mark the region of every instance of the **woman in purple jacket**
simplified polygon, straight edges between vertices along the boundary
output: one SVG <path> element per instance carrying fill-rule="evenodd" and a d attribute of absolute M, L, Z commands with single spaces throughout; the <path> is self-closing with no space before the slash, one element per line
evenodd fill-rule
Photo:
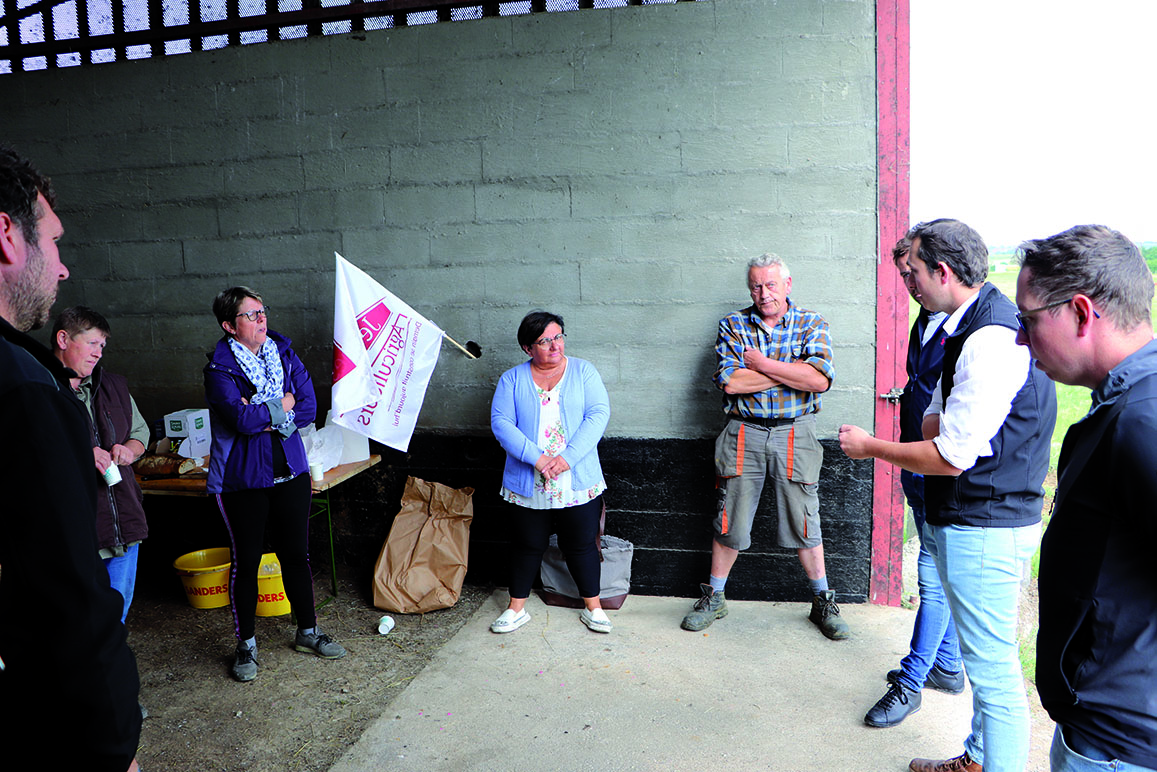
<path fill-rule="evenodd" d="M 231 602 L 238 642 L 231 674 L 239 681 L 252 681 L 257 675 L 255 616 L 257 600 L 257 576 L 267 530 L 281 566 L 286 593 L 298 624 L 295 649 L 329 659 L 344 657 L 346 650 L 317 629 L 311 571 L 308 558 L 308 526 L 311 492 L 307 458 L 298 428 L 313 422 L 317 409 L 312 384 L 304 365 L 291 348 L 289 339 L 267 328 L 267 309 L 259 295 L 244 286 L 223 290 L 212 303 L 214 313 L 225 334 L 210 355 L 204 374 L 213 437 L 207 490 L 215 496 L 231 538 Z"/>

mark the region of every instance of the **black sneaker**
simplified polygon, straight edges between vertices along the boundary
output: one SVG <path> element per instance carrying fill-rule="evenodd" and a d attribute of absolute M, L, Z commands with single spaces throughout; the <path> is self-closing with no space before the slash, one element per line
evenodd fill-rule
<path fill-rule="evenodd" d="M 239 643 L 236 650 L 234 662 L 231 668 L 231 672 L 233 676 L 237 681 L 244 682 L 252 681 L 256 678 L 259 664 L 255 658 L 255 651 L 246 646 L 242 643 Z"/>
<path fill-rule="evenodd" d="M 898 725 L 910 714 L 920 709 L 922 699 L 920 691 L 912 691 L 896 682 L 890 682 L 886 693 L 867 713 L 864 720 L 866 725 L 879 728 L 886 728 Z"/>
<path fill-rule="evenodd" d="M 818 626 L 823 634 L 831 640 L 840 640 L 850 637 L 850 631 L 847 624 L 840 615 L 839 609 L 834 600 L 834 591 L 828 590 L 813 596 L 812 607 L 809 616 L 809 620 Z"/>
<path fill-rule="evenodd" d="M 963 693 L 965 686 L 965 675 L 963 671 L 950 672 L 934 665 L 929 672 L 924 684 L 925 688 L 930 688 L 953 695 Z"/>
<path fill-rule="evenodd" d="M 717 619 L 725 617 L 728 612 L 724 591 L 716 591 L 708 584 L 700 584 L 702 596 L 694 605 L 692 610 L 682 620 L 681 627 L 686 630 L 693 631 L 700 631 L 707 628 Z"/>
<path fill-rule="evenodd" d="M 966 678 L 963 671 L 948 671 L 934 664 L 924 682 L 924 688 L 929 688 L 949 694 L 958 695 L 964 691 Z M 889 683 L 897 682 L 900 674 L 900 669 L 895 669 L 888 672 L 886 679 Z"/>

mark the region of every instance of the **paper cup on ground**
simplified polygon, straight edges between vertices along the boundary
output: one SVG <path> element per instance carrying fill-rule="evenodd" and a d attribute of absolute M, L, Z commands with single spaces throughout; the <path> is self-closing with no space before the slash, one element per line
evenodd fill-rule
<path fill-rule="evenodd" d="M 122 477 L 118 467 L 114 462 L 102 473 L 107 486 L 112 486 L 122 481 Z"/>
<path fill-rule="evenodd" d="M 395 623 L 391 616 L 386 615 L 381 617 L 378 628 L 379 634 L 384 635 L 388 634 L 394 627 Z"/>

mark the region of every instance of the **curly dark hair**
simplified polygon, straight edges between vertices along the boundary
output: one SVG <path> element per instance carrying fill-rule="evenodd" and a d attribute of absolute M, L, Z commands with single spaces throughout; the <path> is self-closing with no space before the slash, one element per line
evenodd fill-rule
<path fill-rule="evenodd" d="M 37 204 L 38 195 L 42 195 L 50 207 L 55 205 L 55 194 L 49 178 L 39 173 L 33 165 L 9 147 L 0 145 L 0 212 L 6 213 L 20 228 L 26 242 L 35 243 L 38 239 L 38 223 L 41 213 Z"/>

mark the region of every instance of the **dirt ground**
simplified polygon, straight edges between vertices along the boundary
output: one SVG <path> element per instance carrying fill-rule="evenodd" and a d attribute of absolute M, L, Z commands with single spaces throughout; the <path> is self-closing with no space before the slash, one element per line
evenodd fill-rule
<path fill-rule="evenodd" d="M 299 770 L 303 772 L 327 770 L 361 734 L 492 592 L 490 588 L 465 587 L 458 603 L 452 608 L 421 615 L 392 614 L 397 627 L 385 637 L 377 633 L 378 619 L 385 613 L 373 607 L 365 581 L 340 576 L 339 595 L 318 611 L 319 626 L 350 651 L 344 659 L 328 661 L 292 650 L 295 626 L 289 616 L 257 619 L 259 674 L 254 682 L 237 683 L 228 675 L 235 641 L 229 608 L 195 610 L 184 599 L 176 575 L 172 585 L 137 594 L 127 621 L 130 644 L 136 655 L 142 684 L 140 699 L 147 711 L 137 757 L 143 772 Z M 319 605 L 332 595 L 327 573 L 315 577 L 315 596 Z"/>

